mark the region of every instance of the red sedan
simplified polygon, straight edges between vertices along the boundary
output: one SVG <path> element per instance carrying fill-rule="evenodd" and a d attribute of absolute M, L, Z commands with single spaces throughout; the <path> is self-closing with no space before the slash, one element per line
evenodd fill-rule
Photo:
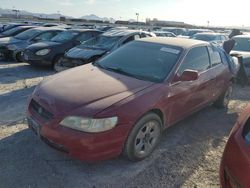
<path fill-rule="evenodd" d="M 221 183 L 221 188 L 241 188 L 246 187 L 246 188 L 250 187 L 250 180 L 249 176 L 250 172 L 250 104 L 240 116 L 231 132 L 230 137 L 226 146 L 222 160 L 221 165 L 220 173 Z"/>
<path fill-rule="evenodd" d="M 187 39 L 169 38 L 145 38 L 127 44 L 96 62 L 57 74 L 50 79 L 44 81 L 38 85 L 31 97 L 28 107 L 27 114 L 29 125 L 43 140 L 52 146 L 63 151 L 76 158 L 86 161 L 94 161 L 108 159 L 123 154 L 130 160 L 135 161 L 141 160 L 150 155 L 159 141 L 163 130 L 206 106 L 212 103 L 219 107 L 227 106 L 231 90 L 231 84 L 232 76 L 228 68 L 226 55 L 218 51 L 218 49 L 205 42 Z"/>

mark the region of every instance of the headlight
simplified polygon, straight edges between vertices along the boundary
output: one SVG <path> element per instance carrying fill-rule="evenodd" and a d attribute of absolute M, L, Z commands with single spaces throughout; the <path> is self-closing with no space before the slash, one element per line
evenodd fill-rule
<path fill-rule="evenodd" d="M 15 45 L 8 45 L 7 47 L 8 49 L 13 51 L 14 50 L 16 49 Z"/>
<path fill-rule="evenodd" d="M 95 133 L 102 132 L 109 130 L 115 127 L 117 123 L 118 119 L 117 117 L 106 118 L 102 119 L 97 119 L 85 118 L 74 116 L 69 116 L 67 117 L 61 121 L 60 125 L 73 129 L 85 132 Z"/>
<path fill-rule="evenodd" d="M 36 52 L 36 55 L 43 56 L 48 54 L 51 50 L 49 49 L 42 49 L 44 50 L 40 50 Z"/>

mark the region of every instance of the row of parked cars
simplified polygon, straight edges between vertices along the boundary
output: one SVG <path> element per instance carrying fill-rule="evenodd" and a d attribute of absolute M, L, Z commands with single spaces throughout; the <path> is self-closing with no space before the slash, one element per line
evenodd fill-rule
<path fill-rule="evenodd" d="M 232 92 L 233 76 L 231 68 L 232 58 L 222 49 L 212 43 L 200 40 L 174 37 L 156 37 L 150 32 L 123 29 L 104 32 L 96 30 L 87 30 L 75 29 L 67 30 L 52 28 L 31 28 L 11 38 L 4 38 L 0 40 L 0 49 L 3 54 L 12 57 L 19 53 L 20 58 L 31 64 L 54 65 L 56 69 L 60 71 L 71 67 L 75 68 L 57 74 L 39 84 L 34 91 L 29 100 L 27 110 L 27 116 L 29 127 L 45 142 L 54 148 L 64 152 L 75 158 L 86 161 L 95 161 L 109 159 L 121 154 L 131 161 L 140 161 L 149 156 L 157 146 L 164 130 L 197 111 L 211 104 L 218 108 L 227 107 Z M 250 187 L 248 175 L 250 171 L 250 129 L 249 124 L 250 108 L 240 117 L 231 133 L 221 164 L 221 187 Z M 240 53 L 244 55 L 246 66 L 250 43 L 248 36 L 237 36 L 233 38 L 236 42 L 233 53 Z M 14 40 L 19 42 L 10 43 Z"/>

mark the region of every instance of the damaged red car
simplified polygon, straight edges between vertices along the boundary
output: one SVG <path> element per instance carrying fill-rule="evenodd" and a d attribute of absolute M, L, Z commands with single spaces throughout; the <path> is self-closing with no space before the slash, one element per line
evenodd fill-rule
<path fill-rule="evenodd" d="M 221 186 L 223 188 L 237 188 L 250 187 L 250 180 L 249 176 L 250 172 L 250 104 L 241 114 L 230 134 L 230 137 L 227 143 L 222 159 L 220 172 Z"/>
<path fill-rule="evenodd" d="M 219 107 L 227 106 L 232 88 L 232 77 L 226 61 L 216 48 L 205 42 L 195 40 L 176 38 L 146 38 L 129 43 L 94 63 L 77 67 L 55 75 L 51 78 L 44 81 L 38 85 L 32 95 L 28 105 L 27 116 L 30 128 L 36 132 L 40 138 L 53 147 L 65 152 L 75 158 L 86 161 L 97 161 L 112 158 L 121 154 L 130 160 L 135 161 L 141 160 L 149 156 L 156 147 L 161 137 L 163 130 L 208 105 L 212 103 Z"/>

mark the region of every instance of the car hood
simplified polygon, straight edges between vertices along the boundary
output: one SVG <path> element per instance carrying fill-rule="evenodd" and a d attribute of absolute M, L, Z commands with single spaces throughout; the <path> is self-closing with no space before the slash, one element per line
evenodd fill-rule
<path fill-rule="evenodd" d="M 232 54 L 239 54 L 243 56 L 243 58 L 249 58 L 250 56 L 250 52 L 242 51 L 237 51 L 233 50 L 229 53 Z"/>
<path fill-rule="evenodd" d="M 60 43 L 47 41 L 48 42 L 41 42 L 33 44 L 26 48 L 29 50 L 35 50 L 35 51 L 39 49 L 49 48 L 56 47 L 57 47 L 63 44 Z"/>
<path fill-rule="evenodd" d="M 80 59 L 87 60 L 94 56 L 97 56 L 105 54 L 107 51 L 107 50 L 91 48 L 85 48 L 83 49 L 76 47 L 74 48 L 73 48 L 66 53 L 66 57 L 72 58 L 75 59 Z"/>
<path fill-rule="evenodd" d="M 33 94 L 34 99 L 38 101 L 42 105 L 46 106 L 48 110 L 55 114 L 63 116 L 72 114 L 74 111 L 74 115 L 80 111 L 80 115 L 93 116 L 99 112 L 126 98 L 154 84 L 154 83 L 146 81 L 139 80 L 119 74 L 102 69 L 101 69 L 90 64 L 86 65 L 71 69 L 58 74 L 47 80 L 42 82 L 35 90 Z"/>
<path fill-rule="evenodd" d="M 2 46 L 10 44 L 15 44 L 23 41 L 20 40 L 12 37 L 3 37 L 5 38 L 0 38 L 0 46 Z"/>

